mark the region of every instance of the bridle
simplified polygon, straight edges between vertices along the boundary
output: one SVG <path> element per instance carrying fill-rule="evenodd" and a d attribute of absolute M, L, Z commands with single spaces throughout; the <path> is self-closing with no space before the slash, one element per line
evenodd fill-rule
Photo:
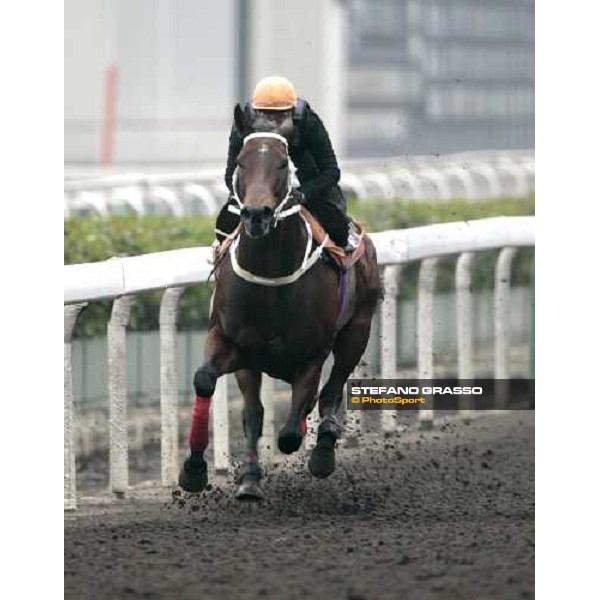
<path fill-rule="evenodd" d="M 311 227 L 304 215 L 300 212 L 302 207 L 298 204 L 284 210 L 284 206 L 289 202 L 293 195 L 292 183 L 293 171 L 293 164 L 290 160 L 288 152 L 288 142 L 283 136 L 270 132 L 259 132 L 248 135 L 244 140 L 244 144 L 253 139 L 265 138 L 276 139 L 285 145 L 288 174 L 288 182 L 286 195 L 274 210 L 274 228 L 282 220 L 296 213 L 302 218 L 307 232 L 307 241 L 303 259 L 299 268 L 289 275 L 275 278 L 268 278 L 257 275 L 241 267 L 237 259 L 237 251 L 239 243 L 239 227 L 234 235 L 230 253 L 232 268 L 239 277 L 249 282 L 266 286 L 278 286 L 287 285 L 295 282 L 318 261 L 329 238 L 327 234 L 321 244 L 316 247 L 314 251 L 310 252 L 313 242 L 313 236 Z M 233 177 L 232 196 L 238 206 L 229 205 L 228 210 L 235 214 L 240 215 L 244 206 L 237 193 L 238 168 L 236 167 Z"/>
<path fill-rule="evenodd" d="M 244 146 L 249 140 L 264 138 L 276 139 L 284 144 L 286 152 L 288 179 L 286 195 L 276 207 L 274 211 L 274 228 L 283 219 L 300 211 L 301 206 L 298 204 L 284 211 L 284 206 L 288 203 L 293 196 L 292 182 L 294 169 L 293 164 L 290 160 L 288 152 L 288 143 L 286 138 L 276 133 L 268 132 L 259 132 L 248 135 L 244 139 Z M 228 210 L 235 214 L 240 215 L 244 205 L 240 199 L 237 191 L 238 171 L 239 167 L 236 167 L 233 175 L 232 196 L 238 206 L 229 205 Z"/>

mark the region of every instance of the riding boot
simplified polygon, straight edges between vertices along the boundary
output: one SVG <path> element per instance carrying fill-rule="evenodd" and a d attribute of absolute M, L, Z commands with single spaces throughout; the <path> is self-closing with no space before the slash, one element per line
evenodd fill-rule
<path fill-rule="evenodd" d="M 308 204 L 308 208 L 313 215 L 315 215 L 333 242 L 349 253 L 353 252 L 358 246 L 360 240 L 358 231 L 353 221 L 347 214 L 347 205 L 346 200 L 340 187 L 337 185 L 330 189 L 325 197 L 316 202 L 314 201 Z"/>
<path fill-rule="evenodd" d="M 357 249 L 360 242 L 360 234 L 355 224 L 349 217 L 347 221 L 348 233 L 347 243 L 344 249 L 346 252 L 351 253 Z"/>
<path fill-rule="evenodd" d="M 318 220 L 334 243 L 344 249 L 348 243 L 348 229 L 347 218 L 339 208 L 332 203 L 325 201 L 313 202 L 308 205 L 309 210 Z"/>

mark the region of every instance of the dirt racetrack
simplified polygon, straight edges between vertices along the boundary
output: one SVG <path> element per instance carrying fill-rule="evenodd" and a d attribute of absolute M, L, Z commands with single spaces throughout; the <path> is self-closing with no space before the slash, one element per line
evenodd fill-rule
<path fill-rule="evenodd" d="M 387 440 L 376 434 L 364 434 L 359 448 L 339 450 L 337 471 L 326 481 L 313 480 L 306 469 L 306 457 L 301 454 L 271 469 L 262 484 L 267 498 L 262 504 L 241 504 L 232 498 L 233 480 L 212 484 L 212 488 L 195 497 L 173 496 L 169 490 L 141 489 L 125 500 L 109 502 L 100 497 L 84 502 L 76 513 L 65 513 L 65 598 L 233 599 L 420 599 L 462 599 L 529 598 L 534 596 L 534 412 L 513 412 L 479 417 L 468 425 L 452 420 L 424 434 L 413 428 Z"/>

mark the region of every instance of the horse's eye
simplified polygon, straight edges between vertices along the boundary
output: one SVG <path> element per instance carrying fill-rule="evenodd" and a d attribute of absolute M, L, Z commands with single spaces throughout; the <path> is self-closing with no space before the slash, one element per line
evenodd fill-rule
<path fill-rule="evenodd" d="M 281 162 L 283 163 L 278 164 L 277 168 L 280 169 L 286 169 L 288 165 L 287 161 Z"/>

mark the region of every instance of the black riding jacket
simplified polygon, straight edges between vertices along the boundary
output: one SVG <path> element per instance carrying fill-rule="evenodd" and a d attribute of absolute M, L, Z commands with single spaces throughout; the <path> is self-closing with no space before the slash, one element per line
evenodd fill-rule
<path fill-rule="evenodd" d="M 296 168 L 296 175 L 300 183 L 300 190 L 304 195 L 308 204 L 319 201 L 326 197 L 327 193 L 339 182 L 340 172 L 335 154 L 327 130 L 319 117 L 304 100 L 299 101 L 304 103 L 304 107 L 300 114 L 296 110 L 293 118 L 294 132 L 288 146 L 290 156 Z M 236 159 L 243 146 L 243 142 L 234 125 L 229 138 L 229 146 L 225 182 L 229 190 L 232 191 L 233 175 L 236 165 Z"/>

